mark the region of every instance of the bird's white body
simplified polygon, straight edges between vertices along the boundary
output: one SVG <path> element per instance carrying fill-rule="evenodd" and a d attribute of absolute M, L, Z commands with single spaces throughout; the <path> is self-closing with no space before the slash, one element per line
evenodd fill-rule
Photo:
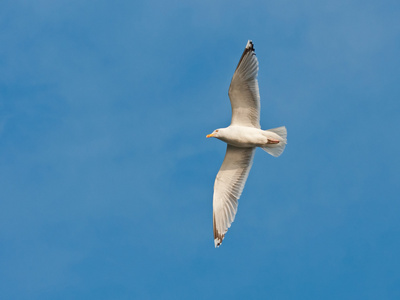
<path fill-rule="evenodd" d="M 233 76 L 229 89 L 229 95 L 232 108 L 232 121 L 229 127 L 215 130 L 212 134 L 207 135 L 207 137 L 214 137 L 223 141 L 228 144 L 224 160 L 215 180 L 213 202 L 213 218 L 214 240 L 216 248 L 220 245 L 237 212 L 238 202 L 251 168 L 256 147 L 259 147 L 268 153 L 276 157 L 281 155 L 286 145 L 287 132 L 285 126 L 267 130 L 260 130 L 260 98 L 257 78 L 258 70 L 258 61 L 255 55 L 254 47 L 252 41 L 248 42 Z"/>
<path fill-rule="evenodd" d="M 237 147 L 243 148 L 258 147 L 265 147 L 271 144 L 271 140 L 276 141 L 276 140 L 285 143 L 286 140 L 273 131 L 263 130 L 257 128 L 244 126 L 233 125 L 226 128 L 218 129 L 218 133 L 214 136 L 230 145 Z"/>

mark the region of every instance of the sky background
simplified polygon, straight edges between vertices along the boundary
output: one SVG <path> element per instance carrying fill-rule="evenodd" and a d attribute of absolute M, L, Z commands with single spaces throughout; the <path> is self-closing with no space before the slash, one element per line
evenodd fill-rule
<path fill-rule="evenodd" d="M 400 184 L 400 1 L 254 1 L 105 1 L 3 0 L 0 4 L 0 299 L 270 299 L 400 299 Z M 231 110 L 227 92 L 231 78 L 248 39 L 253 39 L 260 66 L 261 126 L 265 129 L 286 125 L 288 132 L 288 146 L 281 157 L 275 158 L 259 149 L 239 204 L 238 214 L 221 247 L 215 250 L 212 231 L 212 201 L 214 180 L 225 154 L 225 143 L 204 137 L 215 129 L 230 125 Z"/>

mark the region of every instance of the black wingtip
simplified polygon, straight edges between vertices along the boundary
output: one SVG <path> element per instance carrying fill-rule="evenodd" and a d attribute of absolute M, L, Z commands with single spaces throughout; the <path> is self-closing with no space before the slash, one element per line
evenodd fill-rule
<path fill-rule="evenodd" d="M 224 234 L 220 234 L 216 228 L 216 225 L 215 216 L 213 212 L 213 224 L 214 240 L 215 248 L 218 248 L 221 244 L 224 238 Z"/>
<path fill-rule="evenodd" d="M 248 40 L 248 42 L 246 46 L 246 49 L 248 49 L 252 51 L 256 50 L 254 49 L 254 45 L 252 41 L 253 40 Z"/>
<path fill-rule="evenodd" d="M 242 55 L 236 68 L 237 69 L 245 56 L 250 52 L 252 52 L 253 55 L 255 55 L 255 51 L 253 42 L 250 40 L 248 40 L 246 47 Z"/>

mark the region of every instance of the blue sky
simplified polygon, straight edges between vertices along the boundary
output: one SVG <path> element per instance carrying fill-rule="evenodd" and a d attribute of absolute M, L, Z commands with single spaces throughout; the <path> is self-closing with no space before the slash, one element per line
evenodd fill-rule
<path fill-rule="evenodd" d="M 399 192 L 400 67 L 400 5 L 398 1 L 175 1 L 6 1 L 0 3 L 0 292 L 1 299 L 207 299 L 214 297 L 228 299 L 400 299 L 400 211 Z M 224 156 L 225 146 L 221 141 L 205 139 L 205 135 L 230 123 L 230 105 L 227 93 L 231 77 L 248 39 L 253 40 L 260 65 L 261 124 L 264 129 L 285 125 L 288 129 L 288 147 L 277 160 L 259 149 L 239 204 L 238 214 L 221 247 L 214 250 L 212 231 L 212 205 L 213 183 Z"/>

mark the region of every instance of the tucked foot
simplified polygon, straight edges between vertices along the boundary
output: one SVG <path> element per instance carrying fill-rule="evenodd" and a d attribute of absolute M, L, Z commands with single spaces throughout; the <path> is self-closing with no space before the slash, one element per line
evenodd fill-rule
<path fill-rule="evenodd" d="M 279 142 L 279 140 L 272 139 L 268 139 L 267 145 L 268 144 L 278 144 Z"/>

